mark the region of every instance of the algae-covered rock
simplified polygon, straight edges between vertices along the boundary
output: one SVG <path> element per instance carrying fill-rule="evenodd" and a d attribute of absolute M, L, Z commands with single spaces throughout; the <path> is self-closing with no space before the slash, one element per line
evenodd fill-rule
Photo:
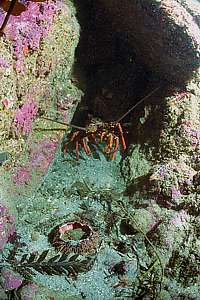
<path fill-rule="evenodd" d="M 42 120 L 38 117 L 42 115 L 49 116 L 53 119 L 57 117 L 62 121 L 70 120 L 71 114 L 68 110 L 76 106 L 80 98 L 81 93 L 70 81 L 72 67 L 74 60 L 74 53 L 78 42 L 79 34 L 79 26 L 75 17 L 75 10 L 73 6 L 70 2 L 65 3 L 48 1 L 39 3 L 28 2 L 26 9 L 18 16 L 11 16 L 8 24 L 5 29 L 5 36 L 1 38 L 0 62 L 1 82 L 0 98 L 1 120 L 0 128 L 1 134 L 1 140 L 0 153 L 6 153 L 7 160 L 3 158 L 1 172 L 1 186 L 9 186 L 9 176 L 14 185 L 12 189 L 8 188 L 9 194 L 13 196 L 15 192 L 15 186 L 35 185 L 46 172 L 50 163 L 53 159 L 58 144 L 66 127 L 47 121 Z M 3 11 L 1 11 L 0 19 L 3 20 Z"/>
<path fill-rule="evenodd" d="M 11 240 L 15 232 L 15 218 L 11 213 L 7 207 L 3 204 L 1 203 L 3 202 L 1 198 L 0 211 L 0 251 L 2 252 L 5 246 L 9 240 Z"/>
<path fill-rule="evenodd" d="M 22 200 L 23 195 L 32 194 L 41 182 L 41 178 L 46 174 L 50 164 L 54 159 L 55 154 L 66 127 L 50 121 L 40 119 L 40 115 L 66 122 L 71 122 L 72 112 L 80 99 L 81 93 L 71 82 L 71 73 L 74 60 L 74 54 L 79 38 L 79 25 L 75 16 L 75 9 L 71 2 L 56 2 L 52 1 L 36 2 L 28 1 L 24 10 L 18 15 L 11 16 L 5 30 L 5 34 L 0 40 L 0 72 L 1 76 L 0 99 L 0 134 L 1 138 L 0 153 L 0 192 L 1 198 L 15 213 L 19 211 L 17 206 Z M 18 280 L 18 274 L 15 269 L 8 269 L 6 274 L 1 273 L 1 279 L 5 281 L 4 290 L 16 289 L 19 297 L 34 299 L 38 287 L 33 283 L 24 284 L 23 277 Z M 11 215 L 7 207 L 1 203 L 0 238 L 0 248 L 7 253 L 12 247 L 12 238 L 15 231 L 14 221 L 20 221 Z M 38 299 L 46 299 L 48 292 L 50 297 L 56 294 L 47 291 L 38 293 Z M 0 21 L 2 22 L 5 14 L 1 7 L 0 12 Z M 1 269 L 6 265 L 1 252 Z M 10 297 L 2 293 L 2 297 Z"/>
<path fill-rule="evenodd" d="M 119 1 L 117 6 L 114 1 L 99 0 L 98 4 L 104 9 L 104 13 L 112 19 L 112 31 L 114 36 L 117 32 L 135 54 L 134 58 L 151 70 L 153 78 L 157 76 L 168 81 L 171 85 L 161 84 L 161 89 L 157 94 L 150 97 L 140 104 L 140 109 L 133 111 L 131 128 L 132 142 L 141 146 L 139 148 L 133 146 L 129 148 L 129 152 L 122 165 L 123 174 L 128 185 L 126 192 L 131 204 L 126 210 L 134 228 L 146 234 L 146 247 L 149 254 L 154 252 L 151 246 L 157 251 L 163 265 L 165 275 L 163 279 L 164 283 L 169 289 L 169 293 L 163 290 L 156 296 L 147 291 L 144 297 L 152 299 L 162 297 L 168 299 L 175 297 L 180 293 L 180 297 L 198 300 L 198 276 L 199 268 L 198 264 L 186 259 L 193 253 L 196 258 L 196 244 L 199 236 L 195 232 L 199 226 L 196 218 L 199 214 L 199 182 L 199 163 L 200 119 L 199 114 L 200 110 L 199 63 L 199 39 L 198 14 L 199 4 L 195 1 L 127 1 Z M 138 232 L 135 237 L 137 247 L 139 247 Z"/>
<path fill-rule="evenodd" d="M 0 64 L 3 80 L 1 108 L 2 114 L 2 141 L 0 157 L 2 186 L 6 188 L 1 193 L 2 197 L 12 193 L 18 215 L 17 234 L 8 244 L 14 224 L 7 211 L 2 215 L 5 237 L 2 243 L 4 249 L 0 267 L 6 263 L 14 278 L 20 274 L 25 281 L 13 291 L 18 297 L 27 297 L 35 299 L 148 299 L 199 299 L 199 267 L 197 263 L 199 254 L 198 232 L 199 228 L 199 174 L 200 170 L 199 115 L 199 43 L 198 12 L 183 1 L 149 0 L 135 1 L 89 0 L 75 2 L 92 10 L 79 12 L 79 20 L 85 29 L 88 25 L 91 17 L 93 22 L 87 33 L 86 52 L 80 53 L 83 48 L 79 47 L 77 53 L 84 58 L 81 63 L 89 69 L 89 81 L 84 86 L 89 101 L 84 100 L 80 112 L 93 110 L 101 118 L 112 116 L 112 104 L 115 109 L 116 121 L 127 109 L 128 136 L 126 132 L 126 119 L 120 118 L 127 150 L 121 153 L 121 137 L 119 134 L 119 147 L 116 141 L 116 156 L 114 160 L 107 160 L 104 152 L 106 144 L 103 138 L 107 131 L 102 133 L 101 140 L 89 144 L 91 155 L 87 155 L 87 138 L 82 140 L 89 132 L 75 127 L 76 134 L 71 136 L 70 146 L 66 141 L 66 153 L 62 152 L 59 145 L 67 126 L 47 119 L 69 122 L 81 95 L 71 78 L 75 50 L 79 36 L 79 28 L 73 5 L 59 2 L 31 2 L 19 17 L 12 17 L 2 40 L 2 57 Z M 150 87 L 156 85 L 156 93 L 137 103 L 137 95 L 143 94 L 146 84 Z M 145 69 L 145 76 L 139 76 L 138 65 Z M 95 88 L 103 94 L 93 98 Z M 81 139 L 77 142 L 72 139 L 77 135 Z M 133 110 L 134 103 L 141 104 Z M 99 29 L 101 34 L 93 38 Z"/>

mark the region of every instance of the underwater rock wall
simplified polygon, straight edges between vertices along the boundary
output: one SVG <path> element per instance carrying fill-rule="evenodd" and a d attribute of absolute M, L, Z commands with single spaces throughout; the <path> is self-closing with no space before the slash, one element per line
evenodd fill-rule
<path fill-rule="evenodd" d="M 21 193 L 33 190 L 47 171 L 49 165 L 53 159 L 59 142 L 62 137 L 65 127 L 40 118 L 38 117 L 44 115 L 53 119 L 58 117 L 65 122 L 70 120 L 72 114 L 67 111 L 77 105 L 81 94 L 73 85 L 70 80 L 70 74 L 74 58 L 74 52 L 78 42 L 79 26 L 75 18 L 75 10 L 70 2 L 64 3 L 57 1 L 34 2 L 28 1 L 23 12 L 11 16 L 5 30 L 5 34 L 0 40 L 0 72 L 1 76 L 0 99 L 0 109 L 1 113 L 0 132 L 1 138 L 0 153 L 1 175 L 1 193 L 8 193 L 5 198 L 9 197 L 16 198 L 18 187 Z M 0 7 L 0 22 L 4 19 L 6 12 Z"/>
<path fill-rule="evenodd" d="M 36 2 L 28 1 L 17 5 L 23 6 L 23 11 L 15 10 L 8 23 L 0 40 L 0 73 L 1 77 L 0 94 L 0 202 L 0 254 L 1 258 L 0 299 L 8 299 L 7 291 L 12 294 L 11 298 L 16 297 L 11 292 L 20 287 L 20 298 L 33 299 L 38 289 L 37 284 L 30 282 L 24 283 L 24 278 L 15 268 L 11 270 L 3 257 L 14 240 L 18 239 L 18 228 L 16 234 L 16 223 L 20 223 L 18 204 L 22 203 L 22 211 L 26 208 L 22 198 L 32 195 L 40 185 L 50 165 L 54 159 L 56 152 L 67 126 L 39 118 L 44 116 L 54 119 L 58 118 L 64 122 L 70 122 L 74 110 L 80 99 L 81 92 L 71 83 L 71 72 L 74 61 L 74 55 L 79 37 L 79 25 L 75 16 L 75 8 L 71 2 L 49 1 Z M 0 9 L 0 24 L 4 20 L 6 13 L 2 2 Z M 39 297 L 44 293 L 45 297 L 53 297 L 51 292 L 48 296 L 48 290 L 43 292 L 40 288 Z M 24 244 L 18 241 L 18 246 Z"/>
<path fill-rule="evenodd" d="M 17 17 L 13 16 L 1 44 L 0 71 L 2 75 L 1 98 L 1 180 L 0 198 L 10 197 L 18 214 L 17 233 L 12 241 L 15 220 L 6 208 L 2 205 L 0 219 L 1 224 L 0 237 L 1 246 L 4 250 L 1 260 L 1 282 L 0 297 L 5 300 L 7 296 L 35 299 L 92 299 L 186 299 L 199 300 L 199 242 L 198 238 L 199 220 L 200 137 L 199 110 L 200 91 L 198 70 L 199 62 L 199 28 L 182 1 L 120 1 L 98 0 L 95 5 L 98 11 L 105 12 L 112 27 L 105 39 L 111 42 L 110 35 L 119 32 L 122 44 L 124 38 L 136 54 L 136 59 L 148 69 L 152 75 L 168 82 L 165 87 L 156 93 L 130 114 L 129 136 L 125 140 L 128 150 L 122 154 L 119 146 L 114 160 L 110 161 L 105 155 L 105 142 L 91 145 L 91 156 L 85 154 L 81 134 L 78 146 L 79 160 L 76 159 L 76 143 L 71 139 L 64 154 L 60 146 L 66 126 L 41 118 L 46 117 L 70 122 L 76 106 L 81 97 L 81 91 L 74 86 L 70 76 L 74 59 L 74 53 L 79 37 L 79 27 L 73 6 L 59 2 L 29 3 L 26 11 Z M 104 48 L 105 57 L 99 52 L 95 59 L 85 55 L 83 64 L 106 64 L 113 49 Z M 132 100 L 132 91 L 127 90 L 132 85 L 124 84 L 119 98 L 126 101 L 127 94 Z M 117 74 L 125 69 L 119 64 L 110 76 L 114 83 L 119 83 Z M 108 70 L 103 68 L 102 77 L 107 81 Z M 126 71 L 126 76 L 134 70 L 129 68 Z M 13 40 L 13 29 L 18 40 Z M 94 83 L 99 77 L 92 78 Z M 109 101 L 113 98 L 110 92 Z"/>
<path fill-rule="evenodd" d="M 193 73 L 199 68 L 199 58 L 200 30 L 194 18 L 184 7 L 181 1 L 156 0 L 152 1 L 145 0 L 139 1 L 118 1 L 117 6 L 115 0 L 99 0 L 98 2 L 109 15 L 112 21 L 112 30 L 123 33 L 128 39 L 129 46 L 133 48 L 136 53 L 137 58 L 149 68 L 153 72 L 164 78 L 168 81 L 181 84 L 186 81 L 192 79 Z"/>

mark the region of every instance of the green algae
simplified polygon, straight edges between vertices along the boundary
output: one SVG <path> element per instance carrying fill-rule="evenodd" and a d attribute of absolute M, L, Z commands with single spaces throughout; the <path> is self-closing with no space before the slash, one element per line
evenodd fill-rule
<path fill-rule="evenodd" d="M 33 251 L 37 250 L 41 251 L 50 247 L 47 243 L 47 235 L 53 227 L 63 222 L 68 221 L 75 220 L 83 222 L 86 220 L 100 233 L 100 242 L 95 261 L 96 261 L 91 270 L 78 276 L 73 284 L 70 280 L 67 283 L 63 277 L 54 276 L 53 278 L 38 274 L 35 279 L 39 284 L 63 291 L 68 295 L 75 295 L 83 294 L 88 299 L 94 299 L 94 290 L 99 299 L 112 299 L 119 294 L 122 297 L 131 297 L 133 290 L 132 285 L 137 275 L 138 263 L 137 258 L 131 251 L 129 237 L 120 232 L 119 228 L 121 219 L 129 217 L 121 211 L 120 203 L 126 204 L 129 210 L 133 210 L 129 203 L 127 196 L 123 197 L 123 192 L 125 188 L 124 174 L 121 173 L 121 156 L 118 151 L 115 161 L 107 161 L 101 147 L 96 149 L 99 158 L 89 157 L 81 149 L 79 162 L 74 159 L 73 151 L 68 153 L 63 157 L 59 149 L 52 165 L 42 184 L 31 198 L 27 198 L 23 197 L 22 202 L 17 204 L 20 221 L 18 225 L 18 231 L 23 241 L 26 242 Z M 128 245 L 128 252 L 123 255 L 123 259 L 127 263 L 128 276 L 128 280 L 123 291 L 114 288 L 114 286 L 125 280 L 116 274 L 110 275 L 111 269 L 113 265 L 121 261 L 121 255 L 115 244 L 118 240 Z M 141 250 L 142 264 L 147 266 L 151 260 L 142 248 L 142 241 L 137 250 L 138 256 Z M 138 149 L 136 152 L 136 159 L 144 164 L 144 156 Z M 110 224 L 110 216 L 116 218 L 113 224 Z M 139 217 L 136 221 L 142 228 L 143 226 Z M 34 232 L 40 232 L 36 240 L 34 237 Z M 136 177 L 141 175 L 141 169 L 139 172 L 135 171 Z M 26 205 L 26 211 L 22 208 Z M 148 223 L 147 219 L 143 219 L 144 221 Z M 74 294 L 74 285 L 76 290 Z M 150 170 L 148 166 L 146 170 Z M 143 170 L 142 174 L 146 174 Z"/>

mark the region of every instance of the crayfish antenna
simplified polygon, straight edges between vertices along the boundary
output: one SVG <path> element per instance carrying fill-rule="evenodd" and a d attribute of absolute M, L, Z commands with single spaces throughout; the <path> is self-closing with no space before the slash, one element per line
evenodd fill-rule
<path fill-rule="evenodd" d="M 141 99 L 133 106 L 124 114 L 115 122 L 117 123 L 121 121 L 123 119 L 134 109 L 140 104 L 143 102 L 152 95 L 158 90 L 162 87 L 160 86 L 154 89 L 148 94 Z"/>
<path fill-rule="evenodd" d="M 78 162 L 79 158 L 79 151 L 78 153 L 79 149 L 79 144 L 77 140 L 76 143 L 76 159 Z"/>
<path fill-rule="evenodd" d="M 47 117 L 41 116 L 39 118 L 49 121 L 57 123 L 63 125 L 71 127 L 77 129 L 85 131 L 87 130 L 85 127 L 77 126 L 73 124 L 69 124 L 64 122 L 58 121 Z"/>

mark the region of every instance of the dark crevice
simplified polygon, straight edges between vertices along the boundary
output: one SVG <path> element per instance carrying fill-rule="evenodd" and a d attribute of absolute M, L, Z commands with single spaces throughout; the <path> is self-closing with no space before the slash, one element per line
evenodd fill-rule
<path fill-rule="evenodd" d="M 84 96 L 76 111 L 72 123 L 81 126 L 86 126 L 88 119 L 88 115 L 101 118 L 104 122 L 116 121 L 141 99 L 157 87 L 162 87 L 159 91 L 142 103 L 122 120 L 122 125 L 129 124 L 130 139 L 130 143 L 137 142 L 145 144 L 149 138 L 157 141 L 162 125 L 162 112 L 164 109 L 164 100 L 166 95 L 169 94 L 169 86 L 164 79 L 158 77 L 150 70 L 145 67 L 134 49 L 129 44 L 129 37 L 127 33 L 122 31 L 116 32 L 112 27 L 112 19 L 98 2 L 89 0 L 87 1 L 76 0 L 77 16 L 81 29 L 80 39 L 79 44 L 76 50 L 76 64 L 74 68 L 74 75 L 82 86 L 84 90 Z M 144 134 L 138 133 L 140 119 L 144 113 L 144 106 L 148 104 L 153 107 L 152 112 L 153 115 L 148 118 L 147 128 L 143 127 Z M 155 115 L 160 118 L 155 119 Z"/>

